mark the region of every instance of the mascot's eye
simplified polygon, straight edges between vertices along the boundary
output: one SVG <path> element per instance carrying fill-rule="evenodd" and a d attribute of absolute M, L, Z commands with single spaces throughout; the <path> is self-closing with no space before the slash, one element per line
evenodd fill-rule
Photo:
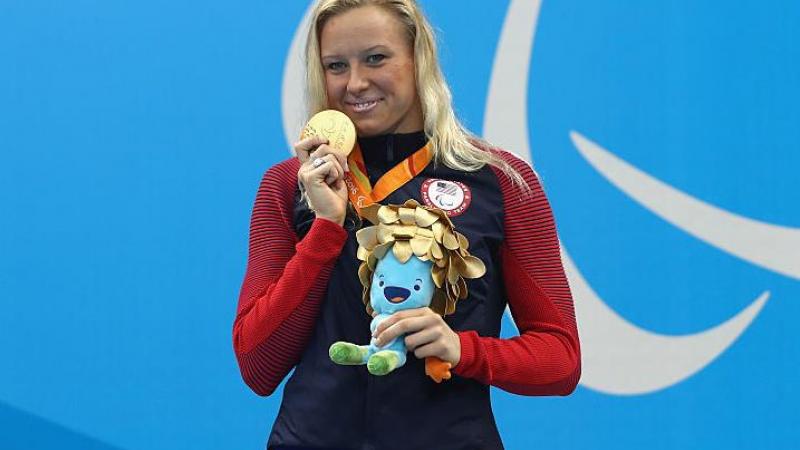
<path fill-rule="evenodd" d="M 414 290 L 417 291 L 418 291 L 422 288 L 421 287 L 419 284 L 415 284 L 414 286 Z"/>
<path fill-rule="evenodd" d="M 382 279 L 379 283 L 379 287 L 383 287 L 385 283 L 384 282 Z"/>

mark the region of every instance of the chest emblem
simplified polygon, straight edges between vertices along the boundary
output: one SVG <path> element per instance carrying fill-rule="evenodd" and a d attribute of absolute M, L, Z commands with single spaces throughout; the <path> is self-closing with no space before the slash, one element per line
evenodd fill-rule
<path fill-rule="evenodd" d="M 424 181 L 421 190 L 421 197 L 425 205 L 442 209 L 450 217 L 461 215 L 469 206 L 471 202 L 471 191 L 468 186 L 460 182 L 432 178 Z"/>

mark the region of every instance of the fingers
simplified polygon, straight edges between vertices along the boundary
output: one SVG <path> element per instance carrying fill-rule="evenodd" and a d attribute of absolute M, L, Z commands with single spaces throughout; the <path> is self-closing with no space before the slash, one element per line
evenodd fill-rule
<path fill-rule="evenodd" d="M 381 322 L 372 335 L 376 337 L 382 333 L 383 331 L 392 326 L 399 321 L 404 319 L 413 317 L 431 315 L 438 317 L 440 317 L 429 308 L 426 307 L 400 311 L 391 315 L 391 316 L 382 322 Z"/>
<path fill-rule="evenodd" d="M 455 366 L 460 360 L 460 338 L 449 326 L 442 317 L 434 312 L 429 308 L 425 307 L 397 312 L 379 324 L 373 334 L 376 338 L 375 344 L 380 347 L 404 334 L 404 342 L 408 350 L 413 352 L 417 358 L 424 358 L 434 356 Z"/>
<path fill-rule="evenodd" d="M 347 160 L 346 156 L 340 152 L 336 150 L 325 144 L 321 144 L 316 149 L 311 151 L 308 158 L 312 162 L 318 158 L 324 158 L 329 155 L 336 159 L 340 167 L 344 169 L 345 171 L 349 171 Z"/>
<path fill-rule="evenodd" d="M 320 171 L 320 175 L 324 175 L 324 180 L 325 184 L 331 185 L 344 176 L 344 171 L 335 155 L 329 154 L 320 158 L 324 162 L 314 170 Z M 313 161 L 314 161 L 318 158 L 315 157 Z"/>
<path fill-rule="evenodd" d="M 417 333 L 419 331 L 426 329 L 434 330 L 439 335 L 443 335 L 443 331 L 442 327 L 446 327 L 442 318 L 434 313 L 402 317 L 398 319 L 393 317 L 409 311 L 404 311 L 394 315 L 383 322 L 376 328 L 375 334 L 379 346 L 384 343 L 389 342 L 400 335 Z M 394 323 L 390 324 L 386 327 L 386 323 L 393 320 Z"/>
<path fill-rule="evenodd" d="M 346 156 L 335 150 L 326 144 L 321 142 L 327 142 L 327 140 L 315 137 L 301 140 L 296 146 L 298 157 L 303 163 L 298 174 L 305 186 L 309 182 L 325 183 L 331 186 L 336 185 L 338 181 L 343 179 L 345 172 L 349 171 Z"/>
<path fill-rule="evenodd" d="M 443 336 L 443 330 L 437 327 L 432 327 L 423 329 L 415 333 L 407 335 L 404 340 L 408 351 L 413 351 L 420 347 L 424 346 L 437 340 Z"/>
<path fill-rule="evenodd" d="M 333 154 L 328 154 L 321 157 L 315 157 L 301 167 L 298 176 L 300 180 L 307 189 L 311 183 L 324 183 L 328 185 L 334 185 L 344 177 L 344 170 L 340 164 L 338 158 Z M 313 163 L 318 158 L 323 162 L 315 167 Z"/>
<path fill-rule="evenodd" d="M 323 158 L 325 162 L 320 168 L 327 166 L 330 167 L 325 177 L 325 183 L 329 185 L 333 184 L 344 176 L 344 172 L 341 166 L 336 158 L 331 155 L 327 155 Z"/>
<path fill-rule="evenodd" d="M 341 168 L 344 168 L 345 171 L 349 171 L 347 163 L 347 157 L 340 152 L 327 145 L 329 141 L 325 138 L 313 136 L 297 142 L 293 146 L 296 154 L 301 163 L 304 164 L 310 161 L 313 162 L 316 158 L 320 158 L 330 154 L 336 158 Z"/>
<path fill-rule="evenodd" d="M 328 140 L 322 137 L 317 136 L 313 136 L 302 140 L 301 140 L 293 144 L 294 151 L 301 163 L 304 163 L 309 160 L 309 154 L 315 150 L 321 145 L 329 143 Z"/>
<path fill-rule="evenodd" d="M 416 357 L 420 359 L 433 356 L 439 357 L 440 359 L 444 360 L 441 356 L 446 352 L 446 348 L 445 344 L 441 341 L 436 341 L 422 346 L 415 349 L 413 352 Z"/>

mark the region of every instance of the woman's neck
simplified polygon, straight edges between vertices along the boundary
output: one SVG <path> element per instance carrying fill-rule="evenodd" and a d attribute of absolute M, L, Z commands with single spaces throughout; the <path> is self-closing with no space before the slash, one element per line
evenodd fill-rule
<path fill-rule="evenodd" d="M 358 142 L 361 149 L 364 161 L 370 171 L 370 179 L 372 176 L 373 172 L 382 174 L 402 161 L 424 146 L 427 142 L 427 138 L 422 130 L 417 132 L 397 134 L 389 134 L 370 137 L 359 137 Z"/>

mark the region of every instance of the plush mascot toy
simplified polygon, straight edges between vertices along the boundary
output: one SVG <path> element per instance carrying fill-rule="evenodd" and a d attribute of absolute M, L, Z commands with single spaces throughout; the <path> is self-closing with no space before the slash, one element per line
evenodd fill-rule
<path fill-rule="evenodd" d="M 428 307 L 443 316 L 454 313 L 457 300 L 466 298 L 468 293 L 465 278 L 480 278 L 485 272 L 485 267 L 481 260 L 468 254 L 468 241 L 462 234 L 458 233 L 444 211 L 419 205 L 416 201 L 410 200 L 402 205 L 372 205 L 361 210 L 361 214 L 375 225 L 358 230 L 358 257 L 362 262 L 359 269 L 359 277 L 363 287 L 363 298 L 368 314 L 372 315 L 371 329 L 374 333 L 378 325 L 395 312 L 407 309 Z M 372 375 L 386 375 L 405 364 L 407 351 L 403 335 L 380 347 L 375 345 L 375 338 L 366 346 L 341 341 L 334 343 L 329 350 L 330 360 L 343 365 L 366 365 Z M 426 358 L 426 374 L 437 382 L 450 378 L 450 364 L 437 358 Z"/>

